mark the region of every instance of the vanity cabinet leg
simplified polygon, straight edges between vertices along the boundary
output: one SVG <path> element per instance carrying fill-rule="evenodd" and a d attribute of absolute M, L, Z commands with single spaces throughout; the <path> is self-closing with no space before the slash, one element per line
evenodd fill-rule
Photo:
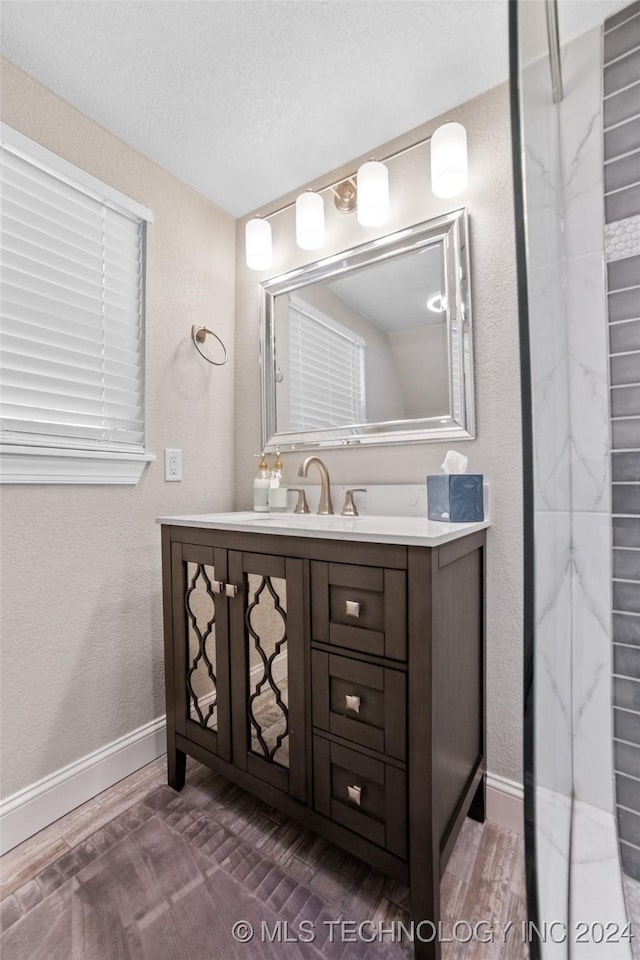
<path fill-rule="evenodd" d="M 168 746 L 167 760 L 168 764 L 168 784 L 176 790 L 180 790 L 185 786 L 186 770 L 186 754 L 175 747 Z"/>
<path fill-rule="evenodd" d="M 414 960 L 441 960 L 441 944 L 436 940 L 432 942 L 424 942 L 416 940 L 414 944 Z"/>
<path fill-rule="evenodd" d="M 412 916 L 415 925 L 414 940 L 414 960 L 441 960 L 442 952 L 440 934 L 439 911 L 433 903 L 429 906 L 417 904 L 417 900 L 413 900 Z"/>
<path fill-rule="evenodd" d="M 469 817 L 479 822 L 484 822 L 486 818 L 486 774 L 483 774 L 469 809 L 468 814 Z"/>

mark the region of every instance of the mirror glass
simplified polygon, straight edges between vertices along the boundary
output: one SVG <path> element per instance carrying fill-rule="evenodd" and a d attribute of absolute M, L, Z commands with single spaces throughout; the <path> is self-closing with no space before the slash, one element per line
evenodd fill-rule
<path fill-rule="evenodd" d="M 247 638 L 249 645 L 249 689 L 248 708 L 251 736 L 250 750 L 265 760 L 289 768 L 288 671 L 286 619 L 287 604 L 286 579 L 248 574 L 246 581 L 247 611 L 246 616 Z"/>
<path fill-rule="evenodd" d="M 468 291 L 467 221 L 464 209 L 330 258 L 262 285 L 263 446 L 267 447 L 332 446 L 353 443 L 373 443 L 473 437 L 473 406 L 470 305 Z"/>
<path fill-rule="evenodd" d="M 216 579 L 215 570 L 212 566 L 188 562 L 187 568 L 188 587 L 186 597 L 188 648 L 188 668 L 186 680 L 189 710 L 189 719 L 211 730 L 217 730 L 217 663 L 216 659 L 215 602 L 212 586 Z"/>

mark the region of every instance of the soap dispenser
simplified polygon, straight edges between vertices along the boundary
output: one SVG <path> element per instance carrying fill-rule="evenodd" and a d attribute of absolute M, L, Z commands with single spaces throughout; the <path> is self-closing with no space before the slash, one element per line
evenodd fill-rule
<path fill-rule="evenodd" d="M 281 460 L 279 449 L 276 449 L 276 458 L 270 478 L 268 494 L 268 507 L 270 512 L 286 512 L 287 508 L 287 486 L 284 480 L 284 466 Z"/>
<path fill-rule="evenodd" d="M 268 501 L 270 478 L 270 474 L 264 451 L 260 454 L 260 460 L 258 466 L 258 471 L 254 481 L 253 509 L 257 512 L 268 512 L 269 508 Z"/>

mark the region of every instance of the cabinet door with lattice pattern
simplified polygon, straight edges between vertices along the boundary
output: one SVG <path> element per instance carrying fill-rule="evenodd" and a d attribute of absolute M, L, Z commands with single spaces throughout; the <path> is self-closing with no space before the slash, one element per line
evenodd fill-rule
<path fill-rule="evenodd" d="M 303 801 L 306 797 L 305 746 L 305 699 L 304 590 L 303 560 L 233 551 L 229 553 L 229 582 L 238 587 L 238 595 L 229 601 L 234 763 L 251 774 Z"/>
<path fill-rule="evenodd" d="M 173 623 L 174 689 L 173 694 L 176 707 L 176 732 L 226 760 L 231 759 L 228 623 L 228 609 L 225 591 L 227 576 L 227 551 L 209 546 L 173 542 L 172 547 L 172 609 Z"/>

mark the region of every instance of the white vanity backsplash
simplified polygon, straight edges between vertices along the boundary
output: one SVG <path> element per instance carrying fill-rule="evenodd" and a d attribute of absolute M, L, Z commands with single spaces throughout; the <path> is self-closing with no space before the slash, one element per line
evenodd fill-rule
<path fill-rule="evenodd" d="M 346 491 L 360 487 L 366 487 L 368 493 L 355 493 L 354 498 L 359 514 L 363 516 L 413 516 L 427 518 L 427 511 L 426 478 L 423 484 L 371 484 L 361 483 L 341 484 L 331 483 L 331 489 L 334 512 L 338 515 L 341 513 Z M 303 487 L 306 492 L 310 510 L 313 514 L 317 510 L 320 491 L 320 484 L 301 482 L 297 476 L 289 479 L 290 487 Z M 483 484 L 485 521 L 491 519 L 490 484 Z M 297 494 L 290 492 L 288 496 L 288 510 L 294 510 Z"/>

